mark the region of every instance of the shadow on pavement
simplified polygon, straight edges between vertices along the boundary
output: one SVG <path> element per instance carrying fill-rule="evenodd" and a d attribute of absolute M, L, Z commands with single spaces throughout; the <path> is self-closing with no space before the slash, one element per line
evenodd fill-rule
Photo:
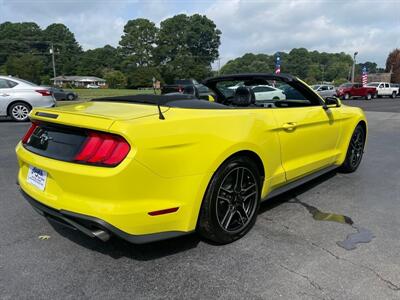
<path fill-rule="evenodd" d="M 215 245 L 217 244 L 202 239 L 199 235 L 195 233 L 184 236 L 163 241 L 140 245 L 135 245 L 116 237 L 112 237 L 111 241 L 105 242 L 89 237 L 78 231 L 66 228 L 56 223 L 49 222 L 51 225 L 59 234 L 77 244 L 90 250 L 99 252 L 115 259 L 125 257 L 141 261 L 153 260 L 189 250 L 196 247 L 201 242 L 205 242 L 210 245 Z M 274 208 L 285 202 L 289 201 L 295 196 L 305 192 L 336 175 L 336 172 L 332 171 L 295 189 L 266 201 L 261 204 L 259 215 Z"/>

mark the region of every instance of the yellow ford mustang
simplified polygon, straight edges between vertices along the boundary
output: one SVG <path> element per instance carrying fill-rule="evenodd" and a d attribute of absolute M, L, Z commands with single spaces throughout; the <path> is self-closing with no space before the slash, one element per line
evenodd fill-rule
<path fill-rule="evenodd" d="M 288 75 L 262 74 L 239 74 L 208 79 L 204 83 L 213 93 L 215 101 L 200 100 L 190 95 L 173 94 L 160 96 L 144 95 L 95 99 L 89 102 L 45 109 L 34 109 L 29 116 L 33 124 L 16 148 L 20 168 L 18 178 L 21 191 L 30 204 L 45 217 L 81 231 L 87 235 L 105 240 L 114 235 L 135 243 L 143 243 L 177 236 L 197 231 L 206 238 L 219 243 L 229 243 L 245 235 L 255 223 L 260 202 L 336 168 L 344 172 L 354 172 L 361 162 L 367 131 L 366 118 L 360 109 L 343 105 L 335 98 L 322 99 L 300 80 Z"/>

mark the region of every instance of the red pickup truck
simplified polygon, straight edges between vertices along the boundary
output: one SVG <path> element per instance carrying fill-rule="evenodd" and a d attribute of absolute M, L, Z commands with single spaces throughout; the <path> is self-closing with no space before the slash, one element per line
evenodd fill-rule
<path fill-rule="evenodd" d="M 336 91 L 336 96 L 341 98 L 345 100 L 347 100 L 354 97 L 362 97 L 366 99 L 367 100 L 371 100 L 372 98 L 376 98 L 377 94 L 377 91 L 375 87 L 365 86 L 364 86 L 360 83 L 346 83 L 339 86 Z"/>

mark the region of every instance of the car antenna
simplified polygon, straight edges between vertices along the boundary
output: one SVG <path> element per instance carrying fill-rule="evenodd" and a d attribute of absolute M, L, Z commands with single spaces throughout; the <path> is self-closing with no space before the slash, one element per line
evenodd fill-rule
<path fill-rule="evenodd" d="M 157 104 L 159 115 L 159 119 L 161 120 L 165 120 L 165 118 L 161 110 L 159 102 L 157 102 Z"/>

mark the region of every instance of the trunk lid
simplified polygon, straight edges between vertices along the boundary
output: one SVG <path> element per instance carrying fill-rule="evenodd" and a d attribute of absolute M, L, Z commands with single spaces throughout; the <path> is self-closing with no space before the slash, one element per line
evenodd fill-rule
<path fill-rule="evenodd" d="M 87 128 L 104 131 L 108 130 L 112 124 L 116 121 L 128 120 L 150 116 L 158 116 L 158 110 L 156 105 L 152 105 L 131 103 L 107 102 L 85 102 L 80 103 L 43 109 L 37 108 L 32 111 L 31 116 L 32 119 L 59 124 Z M 162 111 L 166 111 L 164 107 Z"/>

